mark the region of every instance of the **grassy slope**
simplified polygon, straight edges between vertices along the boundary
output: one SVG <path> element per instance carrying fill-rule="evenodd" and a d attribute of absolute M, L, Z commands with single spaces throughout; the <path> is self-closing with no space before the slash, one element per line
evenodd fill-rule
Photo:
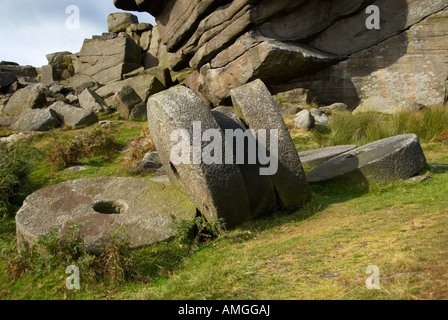
<path fill-rule="evenodd" d="M 431 172 L 432 180 L 413 185 L 399 182 L 383 186 L 375 184 L 357 187 L 326 186 L 322 187 L 313 186 L 313 201 L 299 212 L 289 215 L 278 214 L 240 226 L 218 239 L 203 245 L 189 255 L 173 250 L 170 242 L 135 251 L 133 256 L 141 259 L 149 278 L 144 281 L 133 281 L 121 286 L 84 283 L 81 277 L 81 291 L 75 292 L 65 290 L 65 265 L 45 274 L 27 273 L 17 281 L 12 281 L 9 275 L 0 273 L 0 299 L 254 299 L 448 299 L 448 235 L 446 231 L 448 222 L 448 172 Z M 59 181 L 87 176 L 117 175 L 121 155 L 107 163 L 96 161 L 86 161 L 92 168 L 80 173 L 62 173 L 50 176 L 45 168 L 37 173 L 38 178 L 49 184 Z M 444 143 L 422 144 L 429 163 L 448 163 L 448 145 Z M 13 218 L 0 222 L 0 250 L 11 250 L 15 241 L 15 228 Z M 366 269 L 369 265 L 379 266 L 381 275 L 381 290 L 367 290 L 365 284 L 367 278 Z M 299 142 L 314 149 L 319 143 L 312 137 Z M 7 261 L 0 259 L 0 269 L 5 271 Z M 45 137 L 37 143 L 45 143 Z"/>

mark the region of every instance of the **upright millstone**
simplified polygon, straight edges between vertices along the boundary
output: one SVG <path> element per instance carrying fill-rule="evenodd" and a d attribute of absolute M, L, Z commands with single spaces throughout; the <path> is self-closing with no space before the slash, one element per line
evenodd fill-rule
<path fill-rule="evenodd" d="M 256 131 L 264 129 L 268 132 L 272 129 L 278 129 L 278 169 L 276 173 L 271 176 L 277 196 L 278 202 L 285 211 L 293 211 L 298 209 L 309 199 L 311 194 L 307 180 L 296 149 L 286 126 L 277 106 L 265 84 L 260 80 L 256 80 L 252 82 L 235 89 L 232 89 L 230 93 L 236 114 L 252 129 Z M 270 138 L 268 138 L 266 144 L 267 150 L 271 150 L 270 145 Z"/>
<path fill-rule="evenodd" d="M 246 188 L 249 198 L 251 213 L 251 218 L 264 215 L 271 214 L 277 209 L 275 192 L 272 181 L 269 176 L 260 175 L 260 163 L 252 164 L 248 164 L 248 144 L 250 143 L 249 139 L 253 139 L 255 145 L 255 138 L 250 131 L 246 131 L 244 124 L 241 121 L 231 110 L 226 107 L 221 106 L 212 110 L 212 114 L 217 122 L 220 126 L 223 132 L 226 130 L 231 130 L 235 133 L 239 130 L 251 136 L 238 140 L 237 138 L 233 138 L 233 148 L 234 156 L 237 157 L 237 153 L 241 152 L 238 148 L 238 143 L 244 144 L 244 163 L 237 163 L 244 179 Z"/>
<path fill-rule="evenodd" d="M 151 134 L 165 169 L 171 181 L 184 190 L 190 197 L 204 216 L 209 220 L 213 221 L 223 218 L 227 226 L 232 226 L 245 220 L 250 216 L 250 205 L 243 178 L 237 165 L 225 165 L 224 152 L 220 156 L 220 163 L 206 163 L 192 154 L 199 149 L 204 151 L 211 142 L 202 138 L 203 134 L 209 130 L 220 133 L 219 137 L 214 136 L 213 144 L 225 146 L 225 136 L 209 110 L 198 96 L 191 90 L 183 86 L 177 86 L 152 96 L 147 102 L 148 123 Z M 186 142 L 186 147 L 189 157 L 188 161 L 172 162 L 171 155 L 173 148 L 178 147 L 181 140 Z M 171 141 L 172 133 L 177 133 L 176 138 Z"/>

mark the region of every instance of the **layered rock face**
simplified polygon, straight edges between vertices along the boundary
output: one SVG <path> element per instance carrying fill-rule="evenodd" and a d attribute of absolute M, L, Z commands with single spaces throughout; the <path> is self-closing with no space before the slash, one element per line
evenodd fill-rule
<path fill-rule="evenodd" d="M 366 97 L 379 96 L 396 100 L 405 100 L 431 105 L 443 102 L 446 77 L 448 73 L 448 48 L 447 35 L 448 0 L 280 0 L 170 0 L 166 1 L 136 0 L 114 0 L 116 7 L 126 10 L 148 12 L 156 17 L 157 43 L 148 57 L 151 62 L 160 61 L 177 71 L 188 67 L 197 70 L 186 83 L 205 99 L 216 105 L 229 102 L 230 90 L 258 78 L 265 82 L 274 93 L 300 88 L 311 89 L 324 105 L 344 101 L 352 110 Z M 368 22 L 373 19 L 371 5 L 379 9 L 379 29 L 368 29 Z M 162 53 L 153 51 L 160 48 Z"/>

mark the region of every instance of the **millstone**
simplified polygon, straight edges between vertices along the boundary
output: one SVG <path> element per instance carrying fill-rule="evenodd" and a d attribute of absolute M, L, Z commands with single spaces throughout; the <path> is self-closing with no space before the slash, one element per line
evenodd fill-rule
<path fill-rule="evenodd" d="M 262 215 L 272 214 L 276 209 L 276 197 L 272 181 L 269 176 L 259 175 L 260 165 L 258 164 L 248 164 L 246 162 L 243 164 L 238 164 L 245 183 L 246 189 L 249 197 L 251 217 L 256 217 Z M 246 128 L 239 118 L 228 108 L 224 107 L 218 107 L 212 110 L 212 114 L 223 131 L 227 129 L 234 130 L 240 129 L 244 132 Z M 234 140 L 234 154 L 236 154 L 236 137 Z M 245 145 L 245 159 L 247 159 L 247 145 Z"/>
<path fill-rule="evenodd" d="M 382 182 L 389 182 L 397 180 L 410 178 L 419 172 L 426 165 L 426 160 L 417 137 L 415 134 L 408 134 L 388 138 L 377 141 L 345 153 L 327 161 L 311 171 L 307 175 L 309 183 L 347 183 L 360 182 L 371 180 Z"/>
<path fill-rule="evenodd" d="M 193 162 L 192 155 L 189 163 L 173 164 L 170 158 L 172 148 L 177 145 L 179 141 L 171 142 L 170 137 L 174 130 L 180 129 L 189 134 L 189 146 L 190 154 L 193 155 L 193 130 L 194 122 L 201 122 L 201 136 L 208 129 L 220 129 L 210 111 L 196 94 L 191 90 L 183 86 L 177 86 L 152 96 L 147 102 L 148 123 L 151 135 L 158 151 L 165 170 L 172 181 L 189 195 L 203 215 L 209 220 L 224 219 L 227 226 L 232 226 L 247 219 L 250 214 L 249 201 L 243 178 L 238 167 L 233 164 L 207 164 L 202 161 L 198 164 Z M 225 146 L 225 134 L 221 132 L 221 139 L 217 142 Z M 205 142 L 201 140 L 199 144 L 203 151 L 210 142 Z"/>
<path fill-rule="evenodd" d="M 264 83 L 260 80 L 256 80 L 252 82 L 235 89 L 230 92 L 236 114 L 252 129 L 257 131 L 261 129 L 277 129 L 279 138 L 278 151 L 278 172 L 271 176 L 277 196 L 277 200 L 285 211 L 293 211 L 298 209 L 309 199 L 311 194 L 301 162 L 291 137 L 280 113 L 277 105 Z M 267 139 L 267 147 L 270 151 L 270 139 Z"/>
<path fill-rule="evenodd" d="M 357 145 L 344 145 L 340 146 L 336 146 L 307 151 L 299 153 L 299 157 L 303 166 L 304 165 L 315 167 L 320 165 L 326 161 L 339 155 L 357 148 Z"/>
<path fill-rule="evenodd" d="M 28 196 L 16 216 L 17 237 L 20 250 L 27 249 L 35 243 L 39 236 L 47 234 L 53 229 L 59 230 L 59 237 L 64 240 L 74 224 L 79 225 L 79 235 L 85 242 L 87 250 L 94 251 L 101 250 L 101 243 L 108 240 L 109 234 L 121 229 L 119 235 L 127 239 L 131 248 L 136 248 L 165 240 L 175 235 L 176 231 L 173 227 L 172 215 L 182 219 L 190 220 L 196 217 L 196 208 L 186 195 L 176 188 L 155 182 L 134 178 L 103 177 L 83 179 L 65 182 L 44 188 Z"/>

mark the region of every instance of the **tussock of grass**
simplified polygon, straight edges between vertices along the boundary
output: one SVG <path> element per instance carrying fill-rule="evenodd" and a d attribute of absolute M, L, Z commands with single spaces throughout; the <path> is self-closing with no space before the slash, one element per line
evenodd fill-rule
<path fill-rule="evenodd" d="M 396 135 L 414 133 L 418 136 L 421 142 L 431 142 L 436 140 L 442 142 L 448 142 L 448 108 L 442 106 L 429 108 L 422 111 L 404 111 L 392 116 L 373 113 L 362 113 L 354 115 L 347 112 L 335 113 L 330 126 L 331 132 L 328 141 L 328 145 L 341 145 L 348 144 L 363 145 L 378 140 Z"/>

